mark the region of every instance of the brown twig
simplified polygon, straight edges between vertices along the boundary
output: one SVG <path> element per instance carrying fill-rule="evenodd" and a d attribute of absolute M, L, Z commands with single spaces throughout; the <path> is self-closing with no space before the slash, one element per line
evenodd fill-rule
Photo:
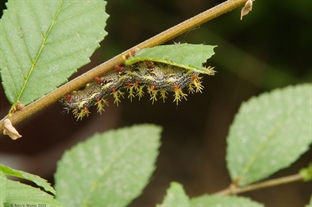
<path fill-rule="evenodd" d="M 234 185 L 231 185 L 227 188 L 221 191 L 214 193 L 214 195 L 223 195 L 221 196 L 229 195 L 233 195 L 241 193 L 255 190 L 279 185 L 297 181 L 302 181 L 303 179 L 303 177 L 299 174 L 295 174 L 293 175 L 287 176 L 279 178 L 273 179 L 266 181 L 261 182 L 254 184 L 242 187 L 238 187 Z"/>

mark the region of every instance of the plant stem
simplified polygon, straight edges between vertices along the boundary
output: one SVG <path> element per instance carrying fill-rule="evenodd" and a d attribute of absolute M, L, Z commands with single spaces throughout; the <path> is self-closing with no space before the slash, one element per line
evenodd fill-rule
<path fill-rule="evenodd" d="M 301 181 L 303 180 L 303 177 L 299 174 L 296 174 L 292 175 L 279 178 L 273 179 L 266 181 L 261 182 L 254 184 L 242 187 L 238 187 L 234 185 L 231 184 L 229 187 L 221 191 L 214 193 L 214 195 L 221 195 L 223 196 L 228 195 L 232 195 L 245 192 L 251 191 L 255 190 L 269 187 L 278 185 L 290 183 L 290 182 Z"/>
<path fill-rule="evenodd" d="M 21 110 L 7 116 L 0 121 L 0 134 L 3 130 L 3 123 L 4 119 L 9 118 L 13 125 L 20 122 L 25 119 L 55 102 L 65 95 L 69 93 L 82 87 L 93 80 L 94 77 L 101 76 L 106 73 L 112 70 L 115 65 L 121 65 L 124 61 L 123 56 L 128 54 L 132 51 L 149 47 L 152 47 L 163 43 L 206 22 L 217 17 L 238 7 L 244 4 L 247 0 L 229 0 L 212 8 L 189 19 L 159 34 L 131 48 L 107 61 L 89 71 L 69 82 L 43 97 L 36 101 L 30 104 Z"/>

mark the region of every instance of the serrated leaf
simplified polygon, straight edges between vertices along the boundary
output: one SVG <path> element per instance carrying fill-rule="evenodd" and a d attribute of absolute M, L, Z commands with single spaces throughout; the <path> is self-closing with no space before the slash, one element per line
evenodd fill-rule
<path fill-rule="evenodd" d="M 106 2 L 102 0 L 83 1 L 71 0 L 57 0 L 49 1 L 45 0 L 39 1 L 25 0 L 21 1 L 9 0 L 7 4 L 7 10 L 5 10 L 0 23 L 0 68 L 2 83 L 7 97 L 10 103 L 15 104 L 20 103 L 26 105 L 39 98 L 51 91 L 61 84 L 67 81 L 67 78 L 72 74 L 80 67 L 90 62 L 89 58 L 106 34 L 103 28 L 108 17 L 105 11 Z"/>
<path fill-rule="evenodd" d="M 125 206 L 141 193 L 154 169 L 154 163 L 158 154 L 157 150 L 160 144 L 160 138 L 161 128 L 157 126 L 148 124 L 143 124 L 116 130 L 112 130 L 102 134 L 97 134 L 93 136 L 86 141 L 77 145 L 70 150 L 66 152 L 57 166 L 57 171 L 55 177 L 57 198 L 68 206 Z"/>
<path fill-rule="evenodd" d="M 307 168 L 304 168 L 300 170 L 300 174 L 303 178 L 303 180 L 307 182 L 308 181 L 312 180 L 312 164 L 311 162 Z"/>
<path fill-rule="evenodd" d="M 187 195 L 185 193 L 182 185 L 178 183 L 174 182 L 171 182 L 170 184 L 170 188 L 168 189 L 163 202 L 161 205 L 157 205 L 157 207 L 175 207 L 190 206 L 189 199 Z"/>
<path fill-rule="evenodd" d="M 36 175 L 35 175 L 25 172 L 13 169 L 7 166 L 0 164 L 0 171 L 4 173 L 6 175 L 10 175 L 16 177 L 17 177 L 28 180 L 35 183 L 39 186 L 43 188 L 47 191 L 52 193 L 55 195 L 56 193 L 52 186 L 51 188 L 51 186 L 50 183 L 46 182 L 48 181 L 44 179 Z"/>
<path fill-rule="evenodd" d="M 264 205 L 257 202 L 253 201 L 248 198 L 235 196 L 220 196 L 208 195 L 205 195 L 197 197 L 191 199 L 190 202 L 190 206 L 195 207 L 207 207 L 205 206 L 214 207 L 260 207 L 264 207 Z"/>
<path fill-rule="evenodd" d="M 312 141 L 312 129 L 311 125 L 312 117 L 312 102 L 311 98 L 312 84 L 303 84 L 305 85 L 291 86 L 282 89 L 278 89 L 269 93 L 265 93 L 257 97 L 252 98 L 241 106 L 230 129 L 227 139 L 228 144 L 227 151 L 227 166 L 233 181 L 237 182 L 241 185 L 245 185 L 258 181 L 267 177 L 281 169 L 287 167 L 297 159 L 303 153 L 307 150 L 309 145 Z"/>
<path fill-rule="evenodd" d="M 7 207 L 17 206 L 21 206 L 21 207 L 29 205 L 36 206 L 43 205 L 46 207 L 64 207 L 64 205 L 63 205 L 56 200 L 50 195 L 44 192 L 37 188 L 32 187 L 18 182 L 16 181 L 7 180 L 7 194 L 6 201 L 4 206 Z"/>
<path fill-rule="evenodd" d="M 0 207 L 3 207 L 4 205 L 4 203 L 6 199 L 7 193 L 7 179 L 5 175 L 0 170 Z"/>
<path fill-rule="evenodd" d="M 128 58 L 125 62 L 126 65 L 130 65 L 140 61 L 149 61 L 160 62 L 178 66 L 184 68 L 197 71 L 201 73 L 208 74 L 207 69 L 203 67 L 203 63 L 213 55 L 214 55 L 214 50 L 213 50 L 216 46 L 197 44 L 176 44 L 174 45 L 162 45 L 149 48 L 142 49 L 137 51 L 133 57 Z"/>

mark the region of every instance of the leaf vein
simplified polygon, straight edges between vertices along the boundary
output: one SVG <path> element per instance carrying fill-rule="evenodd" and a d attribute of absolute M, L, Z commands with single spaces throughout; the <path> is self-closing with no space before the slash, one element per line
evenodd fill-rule
<path fill-rule="evenodd" d="M 273 126 L 270 131 L 265 137 L 263 141 L 258 147 L 255 151 L 255 153 L 251 156 L 249 160 L 243 169 L 241 174 L 239 177 L 241 181 L 244 177 L 248 172 L 248 171 L 252 166 L 255 162 L 257 158 L 258 158 L 262 151 L 270 140 L 278 130 L 280 130 L 283 123 L 288 119 L 298 106 L 300 106 L 304 100 L 299 103 L 297 101 L 297 105 L 292 105 L 292 109 L 291 107 L 288 112 L 284 114 L 282 119 Z"/>
<path fill-rule="evenodd" d="M 42 52 L 45 45 L 45 43 L 52 29 L 55 24 L 55 21 L 61 10 L 61 7 L 64 2 L 64 0 L 62 0 L 57 11 L 56 12 L 46 33 L 47 34 L 43 36 L 43 41 L 40 47 L 36 56 L 32 62 L 32 64 L 30 70 L 29 70 L 22 87 L 17 97 L 15 104 L 19 101 L 21 97 L 27 86 L 28 82 L 30 78 L 30 77 L 35 69 L 37 62 Z M 27 50 L 29 55 L 30 55 L 28 50 Z M 25 39 L 24 40 L 25 42 Z"/>
<path fill-rule="evenodd" d="M 124 147 L 119 150 L 119 153 L 116 153 L 113 160 L 112 158 L 109 163 L 108 162 L 107 167 L 102 170 L 103 173 L 102 174 L 90 188 L 88 195 L 87 194 L 83 202 L 82 206 L 88 206 L 88 202 L 90 201 L 92 194 L 96 189 L 97 185 L 101 182 L 99 181 L 102 180 L 110 170 L 113 162 L 114 164 L 122 155 L 128 148 L 129 150 L 129 146 L 133 145 L 141 137 L 140 135 L 136 135 L 136 139 L 131 139 L 132 141 L 127 143 Z"/>

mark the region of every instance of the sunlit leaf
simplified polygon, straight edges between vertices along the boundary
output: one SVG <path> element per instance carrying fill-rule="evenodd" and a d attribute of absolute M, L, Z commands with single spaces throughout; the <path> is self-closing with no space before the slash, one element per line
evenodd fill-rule
<path fill-rule="evenodd" d="M 6 4 L 8 10 L 4 10 L 2 18 L 0 22 L 0 70 L 2 82 L 7 97 L 10 103 L 15 104 L 20 103 L 26 105 L 39 98 L 51 91 L 61 84 L 67 81 L 67 78 L 79 68 L 89 62 L 89 58 L 106 34 L 104 29 L 108 16 L 105 12 L 106 1 L 100 0 L 85 1 L 67 0 L 40 1 L 26 0 L 21 1 L 11 0 Z"/>
<path fill-rule="evenodd" d="M 227 151 L 227 164 L 232 180 L 241 185 L 245 185 L 265 178 L 283 168 L 287 167 L 296 160 L 303 153 L 308 150 L 309 144 L 312 144 L 312 102 L 311 98 L 312 84 L 303 84 L 305 85 L 291 86 L 282 89 L 278 89 L 269 93 L 265 93 L 257 97 L 252 98 L 242 105 L 230 129 L 229 135 L 227 139 L 228 144 Z"/>
<path fill-rule="evenodd" d="M 185 193 L 182 185 L 178 183 L 174 182 L 173 181 L 170 185 L 170 188 L 168 189 L 163 202 L 161 205 L 157 205 L 157 207 L 179 207 L 190 206 L 188 197 Z"/>
<path fill-rule="evenodd" d="M 208 195 L 204 195 L 202 196 L 196 197 L 191 199 L 190 202 L 190 206 L 195 207 L 264 207 L 264 205 L 251 200 L 249 198 L 234 196 L 218 196 Z"/>
<path fill-rule="evenodd" d="M 151 174 L 155 168 L 154 164 L 158 153 L 161 128 L 154 125 L 145 124 L 106 132 L 102 134 L 97 134 L 90 138 L 86 141 L 77 145 L 65 153 L 58 165 L 55 177 L 57 196 L 56 198 L 68 206 L 125 206 L 138 196 L 146 185 Z"/>

